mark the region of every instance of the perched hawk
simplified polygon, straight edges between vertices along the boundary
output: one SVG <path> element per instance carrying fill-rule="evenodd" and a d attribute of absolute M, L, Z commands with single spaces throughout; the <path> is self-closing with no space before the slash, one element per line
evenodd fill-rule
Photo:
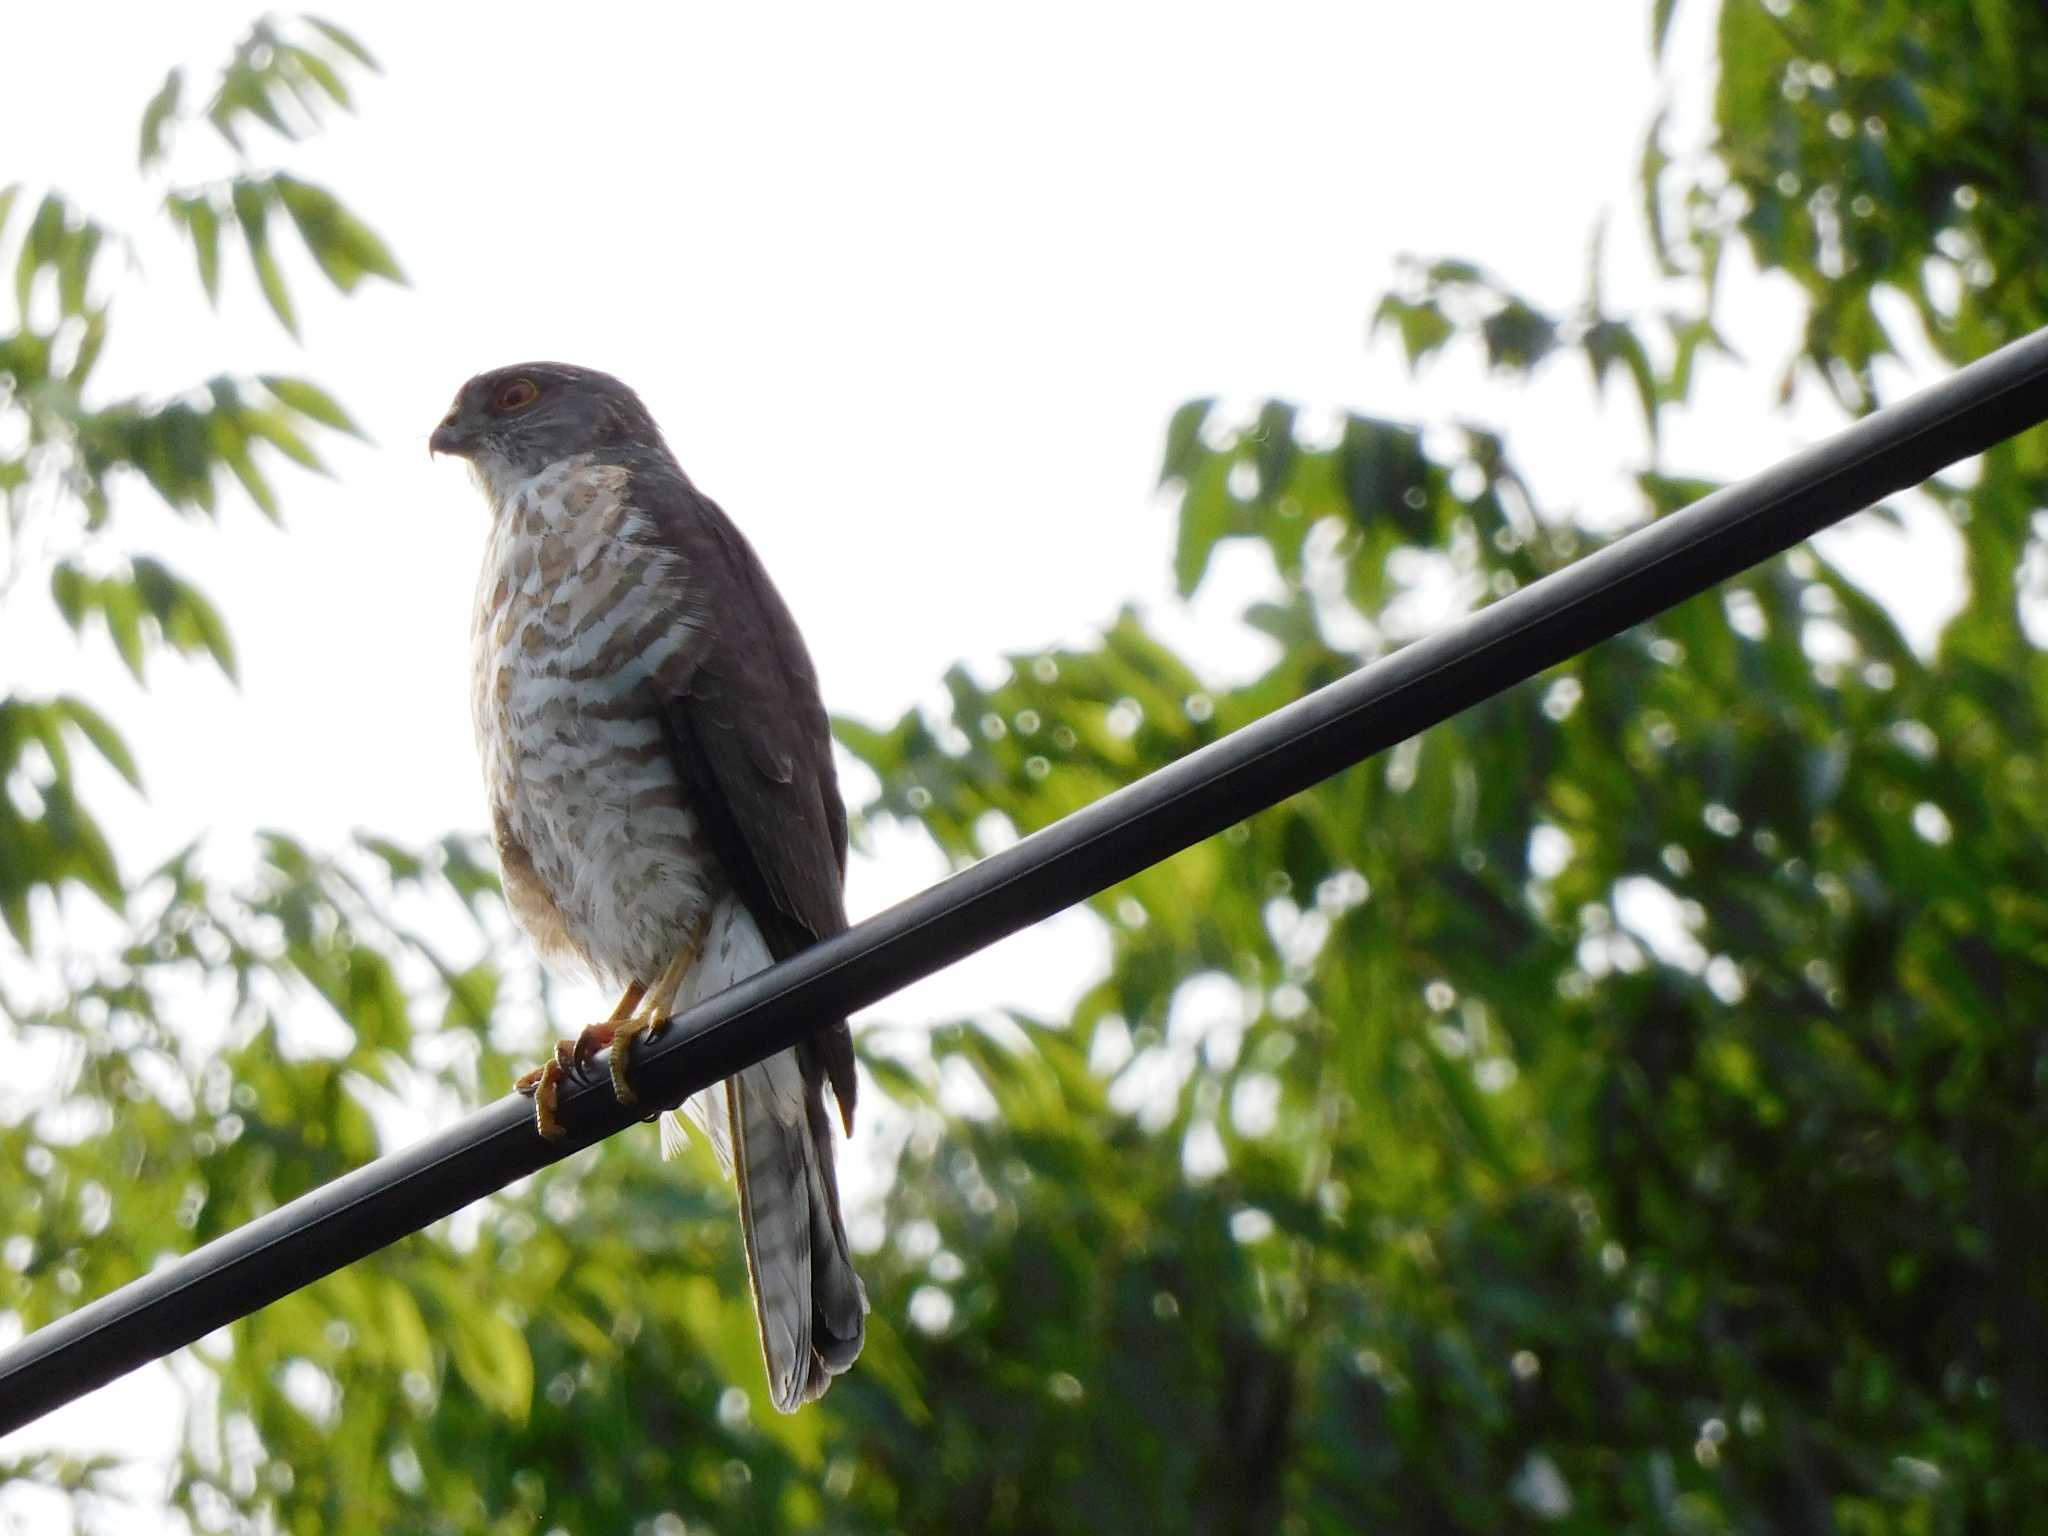
<path fill-rule="evenodd" d="M 604 1049 L 619 1098 L 632 1102 L 625 1064 L 631 1041 L 689 1005 L 847 925 L 841 895 L 847 831 L 814 669 L 790 614 L 740 530 L 685 476 L 638 396 L 612 376 L 570 365 L 535 363 L 483 373 L 464 384 L 430 447 L 468 460 L 493 516 L 473 619 L 473 713 L 505 892 L 513 915 L 549 960 L 577 964 L 624 994 L 614 1014 L 524 1078 L 542 1134 L 554 1134 L 559 1078 Z M 850 1133 L 855 1096 L 854 1059 L 846 1021 L 832 1018 L 804 1043 L 743 1072 L 687 1105 L 735 1177 L 752 1287 L 772 1399 L 785 1412 L 819 1396 L 861 1351 L 866 1305 L 839 1210 L 827 1083 Z M 665 1151 L 681 1133 L 671 1115 L 662 1125 Z"/>

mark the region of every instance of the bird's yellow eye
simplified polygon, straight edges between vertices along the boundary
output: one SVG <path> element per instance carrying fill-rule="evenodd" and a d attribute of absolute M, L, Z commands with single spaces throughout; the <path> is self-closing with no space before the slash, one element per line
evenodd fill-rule
<path fill-rule="evenodd" d="M 530 406 L 538 399 L 539 390 L 533 382 L 524 378 L 511 381 L 500 389 L 494 403 L 494 409 L 502 413 L 517 412 Z"/>

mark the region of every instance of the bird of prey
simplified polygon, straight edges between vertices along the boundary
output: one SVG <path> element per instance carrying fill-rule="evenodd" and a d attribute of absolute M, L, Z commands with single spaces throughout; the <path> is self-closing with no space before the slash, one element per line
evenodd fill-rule
<path fill-rule="evenodd" d="M 616 1010 L 523 1079 L 542 1135 L 556 1135 L 557 1083 L 604 1050 L 619 1099 L 631 1103 L 628 1047 L 685 1007 L 846 926 L 842 890 L 847 833 L 815 671 L 792 617 L 739 528 L 683 472 L 637 394 L 601 371 L 533 362 L 483 373 L 464 384 L 429 448 L 468 460 L 492 517 L 473 618 L 473 715 L 505 893 L 514 918 L 550 961 L 579 965 L 622 995 Z M 734 1176 L 771 1399 L 784 1412 L 818 1397 L 861 1351 L 867 1306 L 839 1209 L 827 1085 L 850 1135 L 855 1098 L 854 1056 L 846 1021 L 828 1018 L 802 1043 L 695 1097 L 687 1107 Z M 683 1135 L 671 1112 L 661 1127 L 665 1152 Z"/>

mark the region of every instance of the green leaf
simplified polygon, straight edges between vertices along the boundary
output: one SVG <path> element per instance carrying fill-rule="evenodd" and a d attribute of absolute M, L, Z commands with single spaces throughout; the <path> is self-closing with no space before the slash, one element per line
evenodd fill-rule
<path fill-rule="evenodd" d="M 1417 368 L 1444 345 L 1456 333 L 1453 323 L 1433 301 L 1411 302 L 1391 294 L 1383 297 L 1375 312 L 1370 332 L 1375 335 L 1383 326 L 1392 325 L 1399 334 L 1411 371 Z"/>
<path fill-rule="evenodd" d="M 32 946 L 31 921 L 27 898 L 28 889 L 25 885 L 17 887 L 9 883 L 0 885 L 0 914 L 17 943 L 26 951 Z"/>
<path fill-rule="evenodd" d="M 218 611 L 201 592 L 151 557 L 134 558 L 135 586 L 150 613 L 156 618 L 168 643 L 183 655 L 203 649 L 211 655 L 231 682 L 237 677 L 233 647 Z"/>
<path fill-rule="evenodd" d="M 148 170 L 164 158 L 168 148 L 166 130 L 176 120 L 182 88 L 182 71 L 173 67 L 167 75 L 162 86 L 145 107 L 140 128 L 138 163 L 142 169 Z"/>
<path fill-rule="evenodd" d="M 336 104 L 346 109 L 352 109 L 351 93 L 339 72 L 313 50 L 294 46 L 286 49 L 286 56 Z"/>
<path fill-rule="evenodd" d="M 1660 61 L 1662 60 L 1669 29 L 1675 10 L 1676 0 L 1655 0 L 1653 7 L 1652 32 L 1653 57 Z"/>
<path fill-rule="evenodd" d="M 1557 344 L 1557 322 L 1521 300 L 1511 299 L 1481 323 L 1489 364 L 1493 369 L 1513 373 L 1527 373 L 1543 360 Z"/>
<path fill-rule="evenodd" d="M 51 579 L 52 596 L 60 614 L 75 634 L 81 627 L 87 607 L 92 600 L 96 584 L 69 561 L 60 561 L 53 567 Z"/>
<path fill-rule="evenodd" d="M 105 307 L 100 307 L 86 315 L 84 330 L 67 377 L 68 385 L 75 391 L 82 390 L 95 369 L 104 347 L 108 330 Z"/>
<path fill-rule="evenodd" d="M 335 1002 L 356 1035 L 360 1051 L 402 1054 L 413 1038 L 407 999 L 386 956 L 360 943 L 348 949 L 345 968 L 346 994 Z"/>
<path fill-rule="evenodd" d="M 1200 431 L 1215 403 L 1210 397 L 1188 401 L 1175 411 L 1168 425 L 1160 478 L 1161 485 L 1187 480 L 1202 453 Z"/>
<path fill-rule="evenodd" d="M 492 1307 L 475 1305 L 473 1298 L 465 1297 L 452 1309 L 452 1330 L 446 1338 L 456 1372 L 485 1406 L 511 1422 L 523 1424 L 531 1411 L 533 1386 L 533 1358 L 519 1329 Z"/>
<path fill-rule="evenodd" d="M 56 193 L 48 193 L 41 201 L 25 235 L 16 265 L 15 286 L 17 309 L 25 318 L 28 312 L 32 287 L 37 274 L 56 254 L 66 229 L 65 204 Z"/>
<path fill-rule="evenodd" d="M 1222 455 L 1210 455 L 1190 479 L 1181 503 L 1174 563 L 1176 589 L 1183 598 L 1193 596 L 1206 572 L 1217 544 L 1235 528 L 1235 510 L 1227 491 L 1228 463 Z"/>
<path fill-rule="evenodd" d="M 285 281 L 270 241 L 267 224 L 271 203 L 276 194 L 271 183 L 239 178 L 233 185 L 232 202 L 236 218 L 241 227 L 261 291 L 273 312 L 288 333 L 297 337 L 297 326 Z"/>
<path fill-rule="evenodd" d="M 65 851 L 65 873 L 100 899 L 112 912 L 119 913 L 126 905 L 126 893 L 116 859 L 98 822 L 76 800 L 67 780 L 62 779 L 43 788 L 45 827 Z"/>
<path fill-rule="evenodd" d="M 482 1032 L 489 1028 L 500 990 L 500 976 L 497 967 L 486 963 L 474 966 L 447 979 L 448 999 L 441 1023 L 442 1028 Z"/>
<path fill-rule="evenodd" d="M 436 1371 L 432 1342 L 418 1306 L 405 1286 L 397 1279 L 389 1279 L 381 1285 L 382 1299 L 379 1333 L 381 1343 L 399 1370 L 413 1372 L 422 1380 L 431 1380 Z"/>
<path fill-rule="evenodd" d="M 330 21 L 308 14 L 304 19 L 343 51 L 372 72 L 381 72 L 381 67 L 371 53 L 350 33 Z"/>
<path fill-rule="evenodd" d="M 260 379 L 265 388 L 283 403 L 301 414 L 321 423 L 359 438 L 364 436 L 362 431 L 330 394 L 306 380 L 274 375 L 263 375 Z"/>
<path fill-rule="evenodd" d="M 217 305 L 219 296 L 220 214 L 208 197 L 201 195 L 189 197 L 171 197 L 168 201 L 172 214 L 187 230 L 192 240 L 201 283 L 209 302 Z"/>
<path fill-rule="evenodd" d="M 1666 232 L 1662 189 L 1664 173 L 1671 163 L 1663 144 L 1663 134 L 1669 106 L 1660 109 L 1644 133 L 1638 173 L 1638 183 L 1642 199 L 1642 209 L 1651 250 L 1661 270 L 1669 277 L 1677 272 L 1670 240 Z"/>
<path fill-rule="evenodd" d="M 320 268 L 339 291 L 351 293 L 365 275 L 375 275 L 403 285 L 405 277 L 384 242 L 325 189 L 280 173 L 274 180 L 275 190 Z"/>
<path fill-rule="evenodd" d="M 1292 477 L 1300 452 L 1295 435 L 1298 410 L 1290 401 L 1269 401 L 1262 405 L 1255 422 L 1247 437 L 1246 447 L 1258 472 L 1258 501 L 1267 507 L 1275 502 Z"/>
<path fill-rule="evenodd" d="M 1617 365 L 1623 367 L 1632 379 L 1653 448 L 1659 438 L 1659 389 L 1647 352 L 1634 330 L 1624 324 L 1602 320 L 1588 329 L 1583 345 L 1593 370 L 1596 387 L 1604 387 L 1608 372 Z"/>
<path fill-rule="evenodd" d="M 911 1067 L 891 1057 L 863 1051 L 862 1064 L 879 1089 L 899 1104 L 909 1108 L 915 1108 L 930 1104 L 936 1094 Z"/>
<path fill-rule="evenodd" d="M 426 862 L 417 854 L 387 839 L 366 833 L 358 833 L 355 840 L 359 846 L 382 861 L 395 882 L 417 881 L 427 872 Z"/>
<path fill-rule="evenodd" d="M 141 596 L 133 582 L 110 580 L 100 584 L 98 604 L 118 653 L 130 672 L 139 683 L 144 680 L 145 652 L 141 622 L 144 610 Z"/>
<path fill-rule="evenodd" d="M 273 523 L 281 522 L 282 512 L 276 494 L 249 451 L 246 438 L 238 436 L 233 443 L 221 448 L 221 457 L 260 511 Z"/>
<path fill-rule="evenodd" d="M 1433 530 L 1425 509 L 1411 504 L 1416 493 L 1426 494 L 1431 471 L 1417 431 L 1395 423 L 1362 416 L 1347 418 L 1338 451 L 1343 491 L 1354 519 L 1366 526 L 1392 521 L 1418 542 L 1427 542 Z"/>
<path fill-rule="evenodd" d="M 304 467 L 322 473 L 326 472 L 325 465 L 283 414 L 275 411 L 246 411 L 241 420 L 250 433 L 271 443 L 287 456 Z"/>
<path fill-rule="evenodd" d="M 179 623 L 174 633 L 181 639 L 189 632 L 193 640 L 205 649 L 230 683 L 239 681 L 237 659 L 230 635 L 216 607 L 195 589 L 188 586 L 184 590 L 179 609 Z"/>
<path fill-rule="evenodd" d="M 60 311 L 68 317 L 85 315 L 92 266 L 102 239 L 102 232 L 95 226 L 87 225 L 73 232 L 66 242 L 57 263 Z"/>
<path fill-rule="evenodd" d="M 76 697 L 61 697 L 53 702 L 53 708 L 81 732 L 107 762 L 138 792 L 143 788 L 139 768 L 123 739 L 103 716 Z"/>

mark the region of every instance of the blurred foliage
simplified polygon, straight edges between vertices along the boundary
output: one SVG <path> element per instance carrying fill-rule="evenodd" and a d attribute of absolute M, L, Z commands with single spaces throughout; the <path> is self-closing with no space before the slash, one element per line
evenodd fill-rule
<path fill-rule="evenodd" d="M 817 1408 L 787 1419 L 766 1409 L 727 1189 L 703 1156 L 679 1175 L 630 1135 L 257 1314 L 182 1358 L 190 1404 L 173 1498 L 198 1530 L 1496 1531 L 1775 1530 L 1914 1533 L 2022 1529 L 2048 1481 L 2048 1263 L 2032 1231 L 2048 1192 L 2048 909 L 2037 874 L 2048 827 L 2048 670 L 2037 645 L 2048 446 L 2036 431 L 1926 489 L 1963 549 L 1969 601 L 1923 653 L 1873 600 L 1810 549 L 1769 564 L 1095 898 L 1111 957 L 1065 1019 L 988 1015 L 915 1037 L 876 1026 L 862 1040 L 870 1077 L 910 1126 L 865 1274 L 875 1308 L 866 1356 Z M 452 885 L 485 942 L 504 925 L 468 843 L 321 853 L 273 836 L 247 884 L 225 889 L 188 856 L 130 884 L 67 790 L 77 743 L 139 776 L 104 717 L 75 701 L 8 700 L 0 747 L 40 776 L 0 836 L 27 915 L 68 881 L 123 909 L 131 936 L 92 961 L 55 953 L 45 920 L 19 919 L 62 983 L 8 1009 L 23 1048 L 63 1053 L 65 1091 L 0 1119 L 26 1204 L 0 1237 L 0 1305 L 31 1327 L 375 1153 L 379 1103 L 499 1089 L 506 964 L 468 930 L 392 918 Z M 1757 388 L 1869 407 L 1898 324 L 1955 363 L 2040 323 L 2048 22 L 2005 3 L 1724 3 L 1711 140 L 1675 145 L 1661 116 L 1645 136 L 1642 219 L 1665 285 L 1641 314 L 1601 294 L 1554 313 L 1467 260 L 1417 260 L 1375 323 L 1418 367 L 1455 348 L 1539 389 L 1561 361 L 1618 384 L 1657 442 L 1721 341 L 1722 255 L 1733 245 L 1808 295 L 1799 362 Z M 1127 611 L 1091 645 L 947 675 L 947 705 L 840 732 L 884 787 L 861 815 L 917 824 L 954 860 L 970 860 L 1386 652 L 1446 605 L 1471 608 L 1568 564 L 1598 540 L 1516 470 L 1510 423 L 1419 424 L 1194 401 L 1170 423 L 1164 455 L 1182 594 L 1200 594 L 1226 541 L 1265 552 L 1278 580 L 1241 618 L 1269 661 L 1224 687 Z M 149 473 L 143 435 L 94 440 L 75 387 L 15 387 L 8 409 L 43 411 L 96 558 L 113 525 L 75 466 L 132 462 L 181 511 L 228 459 Z M 177 578 L 84 559 L 55 591 L 70 620 L 124 633 L 97 581 L 130 579 L 142 643 L 229 657 L 219 624 L 177 619 Z M 273 32 L 237 58 L 215 127 L 328 88 Z M 65 1494 L 81 1526 L 118 1529 L 109 1463 L 37 1452 L 0 1472 Z M 278 385 L 210 396 L 201 443 L 238 404 L 343 425 Z M 1650 459 L 1632 487 L 1646 519 L 1712 488 Z M 175 84 L 149 108 L 147 164 L 182 120 Z M 347 1022 L 340 1048 L 309 1048 L 294 1025 L 311 1008 Z M 74 262 L 87 225 L 65 210 L 37 260 Z M 290 34 L 337 73 L 361 52 L 318 29 Z M 248 195 L 216 188 L 204 205 L 249 233 Z M 168 1028 L 170 1014 L 228 1021 L 218 1042 Z M 1645 11 L 1659 49 L 1672 6 Z"/>
<path fill-rule="evenodd" d="M 274 456 L 317 471 L 322 462 L 307 437 L 317 428 L 357 433 L 345 410 L 314 382 L 282 376 L 181 381 L 169 398 L 96 400 L 93 386 L 129 241 L 51 189 L 35 197 L 17 184 L 0 189 L 0 256 L 13 246 L 13 327 L 0 335 L 0 493 L 7 513 L 0 553 L 0 595 L 16 604 L 42 584 L 72 631 L 102 630 L 138 682 L 153 652 L 205 653 L 232 678 L 235 660 L 223 619 L 201 591 L 139 548 L 149 530 L 116 525 L 113 493 L 126 476 L 140 476 L 161 505 L 182 516 L 218 519 L 222 486 L 234 482 L 273 520 L 280 510 L 266 458 Z M 316 265 L 345 293 L 367 275 L 403 280 L 383 242 L 328 191 L 283 173 L 259 174 L 243 146 L 252 119 L 292 138 L 316 121 L 320 103 L 349 104 L 343 70 L 370 63 L 360 44 L 331 24 L 264 21 L 238 47 L 202 114 L 234 149 L 243 169 L 229 180 L 167 189 L 163 211 L 192 244 L 209 298 L 218 298 L 221 232 L 240 229 L 264 296 L 282 323 L 293 325 L 289 286 L 269 231 L 268 214 L 280 206 L 292 217 Z M 23 697 L 10 686 L 0 711 L 0 850 L 0 913 L 18 943 L 31 944 L 33 896 L 76 883 L 119 911 L 125 888 L 97 819 L 79 798 L 69 743 L 86 743 L 139 789 L 138 769 L 114 727 L 83 700 Z M 151 174 L 168 175 L 176 129 L 190 121 L 175 70 L 145 111 L 140 162 Z"/>

